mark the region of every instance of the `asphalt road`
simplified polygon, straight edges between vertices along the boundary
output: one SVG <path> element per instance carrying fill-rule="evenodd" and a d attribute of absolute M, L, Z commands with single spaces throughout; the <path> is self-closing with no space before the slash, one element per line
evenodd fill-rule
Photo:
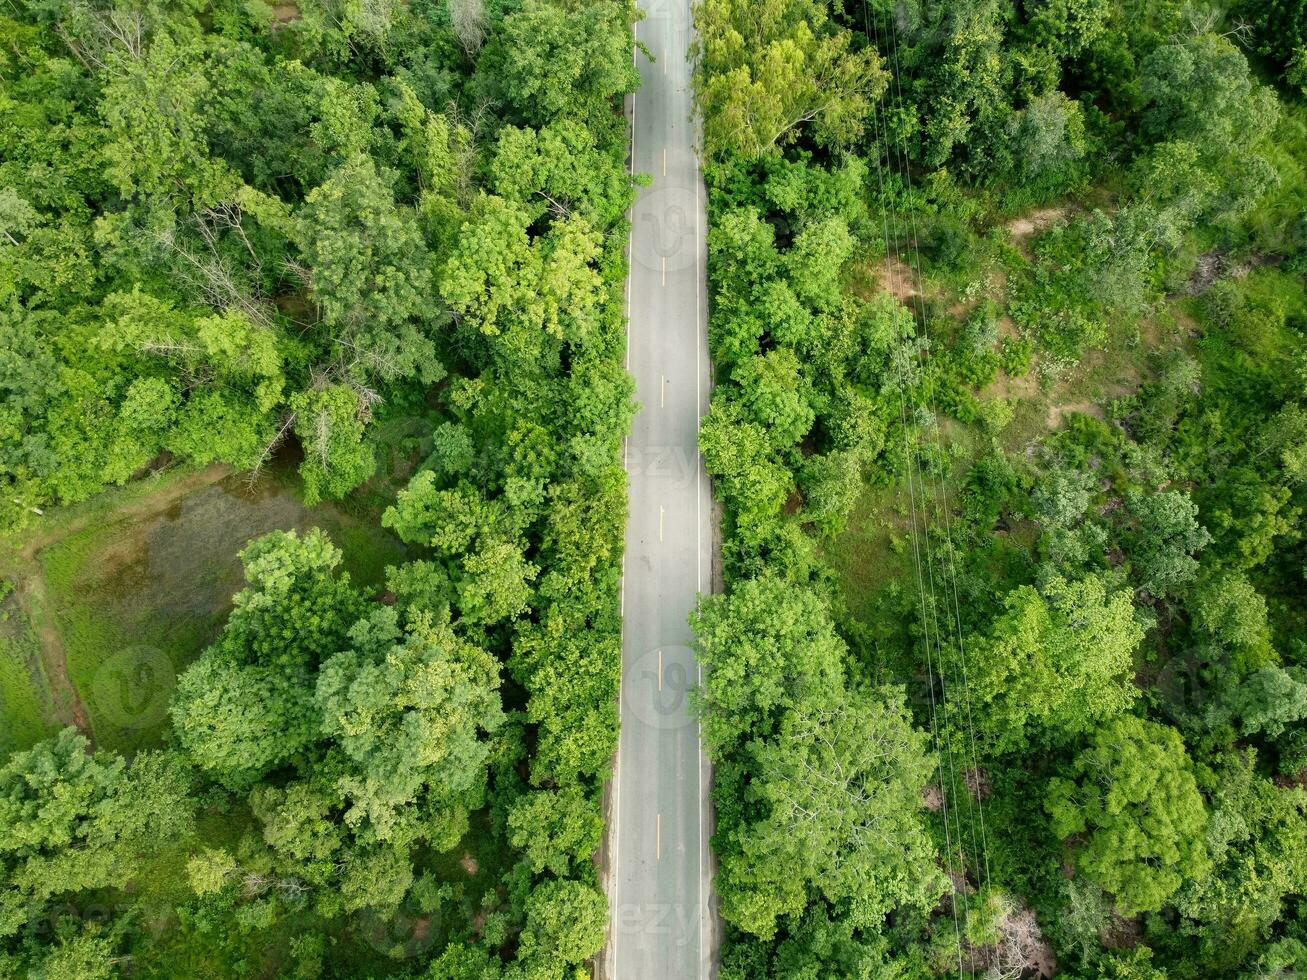
<path fill-rule="evenodd" d="M 695 146 L 688 53 L 691 30 L 689 0 L 640 0 L 647 17 L 636 26 L 637 37 L 657 60 L 636 54 L 644 82 L 633 100 L 632 169 L 652 176 L 633 209 L 629 295 L 628 369 L 635 378 L 640 409 L 628 441 L 629 507 L 623 583 L 623 671 L 620 739 L 613 800 L 610 933 L 603 971 L 610 980 L 689 980 L 713 975 L 714 936 L 708 839 L 710 773 L 700 747 L 698 725 L 688 711 L 687 691 L 700 680 L 687 619 L 699 592 L 711 590 L 711 491 L 697 449 L 699 420 L 708 407 L 709 363 L 706 340 L 705 199 Z"/>

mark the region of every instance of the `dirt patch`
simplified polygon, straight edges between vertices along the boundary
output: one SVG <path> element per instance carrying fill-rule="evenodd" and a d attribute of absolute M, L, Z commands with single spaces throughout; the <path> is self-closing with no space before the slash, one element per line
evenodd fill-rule
<path fill-rule="evenodd" d="M 273 23 L 281 24 L 285 24 L 299 19 L 302 15 L 301 11 L 297 4 L 293 2 L 287 2 L 271 5 Z"/>
<path fill-rule="evenodd" d="M 1044 937 L 1032 910 L 1013 904 L 1003 915 L 998 924 L 1000 939 L 997 944 L 986 946 L 967 945 L 963 966 L 973 973 L 984 972 L 991 976 L 1053 977 L 1056 971 L 1056 958 L 1052 947 Z"/>
<path fill-rule="evenodd" d="M 1094 402 L 1086 400 L 1080 400 L 1071 402 L 1049 404 L 1046 419 L 1046 427 L 1051 430 L 1058 428 L 1066 416 L 1074 414 L 1085 414 L 1101 420 L 1105 417 L 1102 407 Z"/>
<path fill-rule="evenodd" d="M 458 863 L 469 876 L 475 876 L 479 871 L 479 864 L 475 857 L 469 853 L 465 853 Z"/>
<path fill-rule="evenodd" d="M 1041 389 L 1035 371 L 1031 370 L 1020 376 L 1013 376 L 1000 372 L 998 377 L 985 391 L 986 395 L 993 398 L 1024 401 L 1037 397 Z"/>
<path fill-rule="evenodd" d="M 1064 219 L 1068 213 L 1068 209 L 1064 207 L 1053 207 L 1034 211 L 1008 222 L 1006 227 L 1010 235 L 1019 243 L 1025 240 L 1056 222 Z"/>
<path fill-rule="evenodd" d="M 880 290 L 888 292 L 906 306 L 916 297 L 922 294 L 919 288 L 919 277 L 916 271 L 896 256 L 888 256 L 874 268 L 876 284 Z"/>
<path fill-rule="evenodd" d="M 964 781 L 969 796 L 975 801 L 982 802 L 992 794 L 993 790 L 992 778 L 984 767 L 965 770 Z"/>
<path fill-rule="evenodd" d="M 62 642 L 57 629 L 46 612 L 51 607 L 43 578 L 38 574 L 20 579 L 15 595 L 23 612 L 30 622 L 40 650 L 42 668 L 50 689 L 52 720 L 60 727 L 74 726 L 94 744 L 86 708 L 69 678 Z"/>
<path fill-rule="evenodd" d="M 1114 910 L 1108 923 L 1100 932 L 1100 939 L 1105 948 L 1119 950 L 1129 950 L 1135 948 L 1142 939 L 1142 928 L 1137 917 L 1125 917 Z"/>

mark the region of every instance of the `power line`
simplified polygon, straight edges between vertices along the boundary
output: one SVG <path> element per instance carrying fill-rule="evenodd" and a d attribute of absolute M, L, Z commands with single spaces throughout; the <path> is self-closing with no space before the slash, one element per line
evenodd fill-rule
<path fill-rule="evenodd" d="M 956 775 L 953 764 L 951 746 L 945 747 L 941 742 L 939 732 L 940 707 L 935 696 L 936 671 L 934 648 L 938 640 L 938 621 L 933 622 L 937 632 L 933 641 L 931 635 L 932 616 L 927 603 L 927 590 L 930 594 L 929 606 L 932 611 L 936 605 L 933 572 L 929 571 L 929 533 L 923 499 L 922 529 L 926 540 L 925 571 L 923 567 L 921 539 L 918 533 L 917 494 L 921 476 L 919 461 L 913 448 L 906 406 L 908 388 L 907 355 L 902 351 L 903 343 L 901 338 L 896 347 L 896 365 L 899 381 L 899 401 L 905 469 L 908 485 L 910 530 L 915 578 L 920 602 L 929 707 L 929 721 L 933 743 L 945 760 L 952 792 L 956 793 Z M 872 119 L 877 148 L 874 159 L 878 182 L 885 251 L 886 279 L 891 291 L 895 275 L 890 256 L 890 209 L 885 189 L 884 165 L 880 159 L 879 146 L 882 141 L 881 114 L 873 102 Z M 953 895 L 950 901 L 958 960 L 958 976 L 963 974 L 961 931 L 959 916 L 958 886 L 949 875 Z M 942 791 L 940 807 L 945 839 L 945 850 L 952 862 L 953 831 L 950 825 L 949 791 Z M 937 665 L 947 731 L 947 691 L 943 675 L 943 663 L 941 659 Z M 873 29 L 865 0 L 863 4 L 864 24 L 869 42 L 875 32 L 877 49 L 879 30 Z M 953 818 L 959 830 L 959 857 L 962 853 L 960 821 L 954 813 Z M 965 858 L 963 858 L 963 873 L 965 881 Z"/>
<path fill-rule="evenodd" d="M 975 805 L 969 809 L 971 847 L 975 855 L 979 882 L 986 891 L 991 885 L 983 797 L 970 696 L 970 689 L 960 611 L 960 596 L 957 579 L 957 558 L 952 537 L 951 518 L 946 479 L 941 477 L 928 499 L 929 477 L 918 456 L 908 453 L 909 439 L 905 421 L 905 458 L 908 463 L 908 485 L 915 538 L 916 505 L 915 493 L 922 492 L 923 532 L 927 565 L 924 579 L 929 583 L 930 607 L 927 613 L 919 547 L 914 539 L 914 553 L 923 611 L 923 629 L 926 645 L 933 734 L 939 746 L 935 699 L 930 668 L 930 624 L 935 626 L 935 639 L 946 739 L 945 756 L 950 790 L 954 796 L 953 818 L 955 822 L 964 891 L 967 865 L 958 800 L 958 788 L 953 745 L 954 727 L 951 721 L 943 634 L 936 591 L 933 555 L 930 539 L 929 505 L 932 500 L 943 524 L 946 561 L 941 563 L 948 627 L 956 638 L 972 770 L 975 780 Z M 917 280 L 915 290 L 910 288 L 908 302 L 915 295 L 924 344 L 929 347 L 929 325 L 925 307 L 916 216 L 907 203 L 910 242 L 908 250 L 908 273 Z M 906 194 L 910 197 L 912 188 L 906 141 L 901 135 L 896 147 L 886 125 L 884 145 L 890 164 L 896 151 Z M 897 101 L 902 104 L 901 65 L 896 27 L 891 16 L 888 32 L 892 56 L 891 77 Z M 864 25 L 878 52 L 882 46 L 878 11 L 873 22 L 863 1 Z M 878 114 L 873 110 L 877 148 L 876 163 L 881 184 L 882 216 L 886 210 L 883 169 L 879 156 L 881 133 Z M 958 934 L 957 886 L 954 882 L 954 918 L 959 974 L 963 971 L 961 938 Z M 952 851 L 946 791 L 942 808 L 946 850 Z M 931 414 L 936 452 L 943 458 L 943 443 L 936 415 Z M 890 260 L 888 224 L 885 220 L 887 276 L 892 284 L 893 274 Z M 920 371 L 925 374 L 925 353 L 919 345 L 915 353 Z M 914 465 L 917 472 L 916 488 L 913 479 Z"/>

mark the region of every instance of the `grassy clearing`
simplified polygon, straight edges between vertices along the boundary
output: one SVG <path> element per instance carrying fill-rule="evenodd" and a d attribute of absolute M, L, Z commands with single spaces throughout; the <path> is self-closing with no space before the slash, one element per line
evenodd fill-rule
<path fill-rule="evenodd" d="M 14 584 L 14 595 L 3 606 L 9 617 L 0 624 L 0 751 L 32 743 L 64 723 L 80 726 L 100 746 L 128 752 L 160 743 L 175 677 L 220 630 L 233 596 L 243 585 L 238 553 L 250 539 L 273 530 L 322 527 L 343 550 L 346 569 L 365 588 L 380 588 L 386 566 L 402 560 L 403 545 L 380 527 L 380 513 L 406 478 L 414 449 L 398 434 L 384 448 L 380 477 L 344 501 L 304 507 L 293 460 L 278 461 L 253 480 L 220 467 L 169 470 L 105 493 L 79 505 L 50 512 L 22 533 L 0 540 L 0 574 Z"/>
<path fill-rule="evenodd" d="M 128 752 L 160 742 L 175 677 L 219 632 L 233 596 L 243 585 L 238 553 L 249 540 L 273 530 L 323 527 L 344 551 L 346 566 L 355 580 L 371 588 L 380 585 L 385 566 L 401 559 L 402 545 L 380 529 L 376 515 L 357 516 L 332 503 L 305 509 L 290 471 L 277 468 L 252 483 L 239 474 L 190 492 L 156 512 L 133 513 L 80 528 L 38 552 L 37 561 L 49 595 L 50 612 L 62 643 L 70 681 L 85 705 L 96 744 Z"/>
<path fill-rule="evenodd" d="M 1109 402 L 1131 393 L 1156 374 L 1155 352 L 1193 347 L 1195 323 L 1187 296 L 1164 304 L 1140 324 L 1119 324 L 1102 348 L 1089 351 L 1074 367 L 1055 377 L 1041 376 L 1038 352 L 1029 371 L 1016 378 L 1003 372 L 975 396 L 981 403 L 1003 400 L 1012 408 L 1011 420 L 994 436 L 979 424 L 966 424 L 941 415 L 938 443 L 932 438 L 922 452 L 939 460 L 926 479 L 927 492 L 954 505 L 971 463 L 993 448 L 1019 459 L 1044 435 L 1058 428 L 1067 417 L 1080 412 L 1102 418 Z M 904 589 L 912 590 L 915 579 L 908 489 L 902 478 L 891 485 L 868 485 L 850 518 L 846 531 L 824 547 L 824 553 L 841 580 L 847 612 L 874 637 L 894 632 Z M 864 296 L 885 288 L 914 309 L 932 311 L 932 337 L 938 343 L 950 342 L 949 320 L 960 322 L 982 296 L 993 298 L 1001 310 L 1006 302 L 1005 282 L 1028 258 L 1021 250 L 1035 234 L 1065 216 L 1066 207 L 1045 207 L 1017 216 L 1001 226 L 961 270 L 945 270 L 919 278 L 904 263 L 891 259 L 889 275 L 883 259 L 871 260 L 857 271 L 855 288 Z M 1001 337 L 1015 339 L 1020 333 L 1009 317 L 998 323 Z"/>

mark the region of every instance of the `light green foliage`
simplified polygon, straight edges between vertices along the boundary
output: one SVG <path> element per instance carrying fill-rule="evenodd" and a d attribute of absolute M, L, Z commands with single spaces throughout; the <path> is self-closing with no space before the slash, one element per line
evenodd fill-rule
<path fill-rule="evenodd" d="M 705 126 L 713 399 L 700 446 L 722 504 L 726 597 L 703 604 L 695 620 L 707 669 L 700 697 L 705 741 L 714 749 L 719 894 L 728 923 L 722 977 L 912 976 L 972 971 L 1128 978 L 1268 975 L 1292 965 L 1301 939 L 1296 789 L 1274 786 L 1302 778 L 1301 521 L 1307 438 L 1302 416 L 1302 110 L 1292 90 L 1300 1 L 1207 8 L 1181 2 L 926 0 L 838 11 L 815 3 L 700 3 L 695 89 Z M 827 866 L 832 838 L 813 830 L 818 851 L 792 863 L 772 857 L 803 851 L 805 833 L 764 835 L 777 789 L 770 780 L 800 718 L 884 680 L 908 681 L 914 717 L 936 724 L 950 780 L 927 789 L 929 830 L 957 892 L 935 908 L 907 903 L 866 929 L 855 926 L 867 895 L 839 899 L 803 874 Z M 861 136 L 823 131 L 820 109 L 788 129 L 784 110 L 805 96 L 807 44 L 894 69 L 886 89 L 869 93 Z M 831 654 L 819 657 L 822 619 L 838 624 Z M 896 826 L 884 843 L 912 853 L 910 834 Z M 836 83 L 824 89 L 838 111 L 851 91 Z"/>
<path fill-rule="evenodd" d="M 1010 751 L 1041 743 L 1064 744 L 1131 706 L 1137 694 L 1130 682 L 1133 655 L 1144 635 L 1127 592 L 1113 590 L 1103 576 L 1089 576 L 1076 582 L 1054 577 L 1041 591 L 1025 585 L 1008 594 L 1004 601 L 1005 608 L 986 635 L 966 643 L 963 651 L 970 681 L 969 692 L 978 731 L 994 751 Z"/>
<path fill-rule="evenodd" d="M 501 131 L 492 164 L 492 179 L 496 193 L 529 209 L 538 217 L 550 210 L 577 211 L 593 225 L 606 228 L 621 219 L 632 201 L 631 179 L 621 160 L 601 150 L 592 131 L 576 121 L 564 119 L 538 129 L 507 126 Z"/>
<path fill-rule="evenodd" d="M 1264 733 L 1267 738 L 1276 739 L 1284 733 L 1286 727 L 1307 717 L 1307 670 L 1300 667 L 1283 668 L 1278 666 L 1268 666 L 1257 670 L 1235 688 L 1225 711 L 1237 718 L 1240 731 L 1246 735 Z"/>
<path fill-rule="evenodd" d="M 1182 915 L 1203 925 L 1197 958 L 1215 969 L 1230 969 L 1259 953 L 1284 911 L 1284 903 L 1302 888 L 1307 874 L 1307 798 L 1299 788 L 1281 788 L 1256 771 L 1253 753 L 1231 753 L 1210 776 L 1211 812 L 1205 842 L 1212 859 L 1212 874 L 1189 880 L 1177 895 L 1175 904 Z"/>
<path fill-rule="evenodd" d="M 49 950 L 37 967 L 42 980 L 109 980 L 118 975 L 117 963 L 119 959 L 114 948 L 114 937 L 85 932 L 70 939 L 60 941 Z"/>
<path fill-rule="evenodd" d="M 816 417 L 811 405 L 813 394 L 795 354 L 787 348 L 779 348 L 764 355 L 758 355 L 738 365 L 733 374 L 733 381 L 739 385 L 739 403 L 744 406 L 752 420 L 768 430 L 773 447 L 780 449 L 793 445 L 807 435 Z"/>
<path fill-rule="evenodd" d="M 199 766 L 230 785 L 243 788 L 280 763 L 292 758 L 317 736 L 317 722 L 305 684 L 274 667 L 242 665 L 217 653 L 204 656 L 179 677 L 171 713 L 177 740 Z"/>
<path fill-rule="evenodd" d="M 482 196 L 473 204 L 471 220 L 463 225 L 457 246 L 442 272 L 441 294 L 472 332 L 487 338 L 495 362 L 511 370 L 556 362 L 556 341 L 576 343 L 586 340 L 594 328 L 602 279 L 592 266 L 600 251 L 600 236 L 585 218 L 575 214 L 558 220 L 549 234 L 532 243 L 527 231 L 532 217 L 522 204 L 492 196 Z"/>
<path fill-rule="evenodd" d="M 1269 647 L 1269 630 L 1266 601 L 1244 575 L 1237 573 L 1229 573 L 1212 578 L 1196 587 L 1187 605 L 1194 619 L 1194 624 L 1221 643 L 1261 651 Z"/>
<path fill-rule="evenodd" d="M 376 467 L 375 456 L 371 445 L 365 441 L 365 424 L 369 416 L 368 407 L 352 387 L 339 385 L 303 392 L 293 398 L 290 406 L 294 414 L 294 428 L 304 447 L 305 459 L 300 469 L 304 484 L 304 500 L 310 507 L 324 498 L 340 497 L 372 476 Z"/>
<path fill-rule="evenodd" d="M 523 956 L 529 967 L 534 960 L 543 964 L 574 964 L 583 962 L 598 952 L 604 943 L 607 917 L 607 904 L 601 892 L 577 881 L 559 880 L 546 883 L 537 888 L 526 903 L 527 921 L 521 939 Z"/>
<path fill-rule="evenodd" d="M 541 791 L 519 798 L 510 809 L 508 819 L 510 842 L 522 850 L 536 873 L 546 870 L 560 876 L 567 876 L 575 862 L 584 861 L 599 847 L 604 829 L 603 819 L 591 808 L 578 789 L 571 788 L 560 791 Z"/>
<path fill-rule="evenodd" d="M 995 152 L 1001 130 L 1011 111 L 1011 99 L 1004 90 L 1004 65 L 1000 50 L 1003 39 L 1003 5 L 996 0 L 971 0 L 946 7 L 940 4 L 932 61 L 926 76 L 924 99 L 932 109 L 923 129 L 926 165 L 937 168 L 958 151 L 973 159 L 972 168 Z"/>
<path fill-rule="evenodd" d="M 479 61 L 487 85 L 504 99 L 511 111 L 532 126 L 541 126 L 560 117 L 575 117 L 596 126 L 613 97 L 634 91 L 640 80 L 632 59 L 629 26 L 634 18 L 633 9 L 625 3 L 586 2 L 572 6 L 536 0 L 526 0 L 518 10 L 505 18 Z"/>
<path fill-rule="evenodd" d="M 234 598 L 235 607 L 218 642 L 179 677 L 171 712 L 179 744 L 199 766 L 230 785 L 246 788 L 268 770 L 292 758 L 317 737 L 317 724 L 312 705 L 312 673 L 320 658 L 343 648 L 346 634 L 362 606 L 346 575 L 336 576 L 341 554 L 321 532 L 313 531 L 302 537 L 292 532 L 275 532 L 251 543 L 241 554 L 248 587 Z"/>
<path fill-rule="evenodd" d="M 502 725 L 497 665 L 488 653 L 457 637 L 449 626 L 422 615 L 402 632 L 394 609 L 383 608 L 355 625 L 350 634 L 351 649 L 336 654 L 322 664 L 314 700 L 321 714 L 321 734 L 334 739 L 356 770 L 340 778 L 338 786 L 347 802 L 343 820 L 354 829 L 365 825 L 376 840 L 407 839 L 418 831 L 403 810 L 420 800 L 426 831 L 440 850 L 453 845 L 466 829 L 467 813 L 481 805 L 489 743 L 484 738 Z"/>
<path fill-rule="evenodd" d="M 390 380 L 417 375 L 430 384 L 443 374 L 424 323 L 431 311 L 432 270 L 426 247 L 413 212 L 396 204 L 390 187 L 394 177 L 379 170 L 369 157 L 355 153 L 321 185 L 310 192 L 296 218 L 292 232 L 311 273 L 314 291 L 338 350 L 334 352 L 348 371 L 362 378 Z"/>
<path fill-rule="evenodd" d="M 771 576 L 740 582 L 728 595 L 704 598 L 692 619 L 705 680 L 698 701 L 703 716 L 702 735 L 711 753 L 719 759 L 753 737 L 766 737 L 775 730 L 783 713 L 809 698 L 825 694 L 841 683 L 844 645 L 836 634 L 821 600 L 810 590 L 795 589 L 779 577 Z"/>
<path fill-rule="evenodd" d="M 437 975 L 571 977 L 604 941 L 606 909 L 589 861 L 602 831 L 601 786 L 615 749 L 620 655 L 619 582 L 625 490 L 620 453 L 634 386 L 620 365 L 626 218 L 632 195 L 620 98 L 636 87 L 631 4 L 602 2 L 209 4 L 108 10 L 55 0 L 0 18 L 5 117 L 0 146 L 0 519 L 7 526 L 155 467 L 217 461 L 255 470 L 302 449 L 305 502 L 360 492 L 322 518 L 371 511 L 412 468 L 419 474 L 389 519 L 409 542 L 413 560 L 387 571 L 385 603 L 368 603 L 338 570 L 341 554 L 318 532 L 269 535 L 244 551 L 247 587 L 237 595 L 225 629 L 177 681 L 171 717 L 178 770 L 191 766 L 204 791 L 203 842 L 194 848 L 163 831 L 87 889 L 110 907 L 110 923 L 75 929 L 83 898 L 57 920 L 28 901 L 35 923 L 0 943 L 0 973 L 96 976 L 125 969 L 152 976 L 422 972 L 445 945 L 470 951 L 436 969 Z M 150 536 L 124 569 L 172 561 L 163 541 Z M 52 858 L 92 859 L 96 849 L 71 839 L 50 847 Z M 500 672 L 511 678 L 512 716 L 500 708 Z M 152 755 L 139 755 L 132 769 L 149 786 Z M 87 623 L 59 623 L 79 638 Z"/>
<path fill-rule="evenodd" d="M 89 753 L 86 741 L 71 728 L 23 752 L 14 753 L 0 770 L 0 853 L 3 857 L 3 889 L 0 893 L 0 936 L 14 936 L 55 896 L 123 886 L 135 872 L 139 859 L 161 845 L 175 842 L 191 833 L 192 806 L 189 775 L 175 756 L 155 753 L 139 754 L 130 767 L 119 757 L 96 758 Z"/>
<path fill-rule="evenodd" d="M 844 695 L 815 691 L 786 718 L 774 737 L 751 747 L 757 772 L 750 793 L 761 807 L 762 818 L 733 830 L 726 846 L 735 859 L 724 865 L 719 884 L 723 916 L 740 928 L 768 939 L 775 933 L 778 917 L 802 911 L 810 893 L 820 894 L 835 906 L 848 902 L 850 922 L 865 929 L 875 926 L 889 911 L 904 906 L 931 908 L 944 886 L 932 863 L 933 845 L 924 830 L 922 794 L 935 769 L 923 734 L 912 728 L 900 691 L 883 689 Z"/>
<path fill-rule="evenodd" d="M 110 135 L 105 148 L 108 176 L 124 195 L 194 198 L 203 205 L 214 205 L 232 193 L 241 181 L 230 166 L 210 154 L 206 138 L 206 94 L 213 81 L 210 55 L 249 56 L 236 46 L 197 38 L 176 39 L 164 32 L 141 58 L 117 56 L 110 83 L 105 90 L 103 110 Z"/>
<path fill-rule="evenodd" d="M 1153 494 L 1132 493 L 1127 495 L 1127 505 L 1137 524 L 1128 538 L 1133 567 L 1143 589 L 1155 596 L 1163 596 L 1188 583 L 1197 574 L 1198 562 L 1193 555 L 1211 542 L 1211 537 L 1198 522 L 1198 508 L 1187 494 L 1177 491 L 1165 491 Z"/>
<path fill-rule="evenodd" d="M 247 663 L 279 665 L 292 674 L 335 650 L 361 610 L 361 602 L 347 575 L 338 572 L 342 557 L 340 550 L 321 531 L 311 530 L 302 536 L 294 532 L 273 532 L 250 543 L 240 554 L 248 587 L 233 598 L 234 607 L 217 648 Z"/>
<path fill-rule="evenodd" d="M 884 90 L 888 78 L 874 49 L 854 50 L 852 33 L 832 23 L 828 6 L 823 0 L 703 0 L 695 5 L 697 81 L 696 96 L 704 116 L 704 144 L 710 157 L 734 153 L 750 157 L 808 135 L 823 146 L 846 146 L 861 136 L 867 111 Z"/>
<path fill-rule="evenodd" d="M 229 880 L 237 871 L 238 863 L 234 857 L 221 848 L 213 849 L 207 848 L 188 859 L 186 869 L 188 882 L 195 893 L 201 897 L 220 892 L 226 887 Z"/>
<path fill-rule="evenodd" d="M 1208 817 L 1183 742 L 1175 729 L 1124 715 L 1106 723 L 1095 734 L 1089 746 L 1078 754 L 1066 777 L 1059 776 L 1050 781 L 1045 805 L 1057 836 L 1085 835 L 1073 851 L 1075 867 L 1112 894 L 1117 908 L 1126 914 L 1158 909 L 1187 881 L 1200 880 L 1211 868 L 1204 837 Z"/>

